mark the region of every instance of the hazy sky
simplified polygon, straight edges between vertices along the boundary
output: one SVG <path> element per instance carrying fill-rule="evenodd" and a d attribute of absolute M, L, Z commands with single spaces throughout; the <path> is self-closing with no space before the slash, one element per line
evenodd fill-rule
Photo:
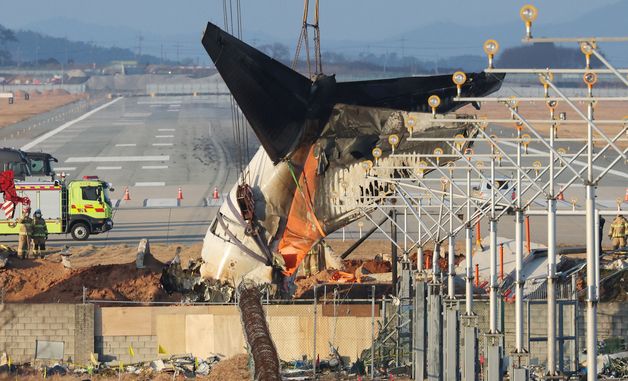
<path fill-rule="evenodd" d="M 489 25 L 498 23 L 519 22 L 518 9 L 528 2 L 515 0 L 321 0 L 321 23 L 324 38 L 336 40 L 363 40 L 383 39 L 417 27 L 444 21 L 465 25 Z M 130 27 L 143 32 L 159 34 L 164 36 L 196 33 L 200 34 L 207 19 L 222 25 L 222 0 L 107 0 L 101 1 L 79 0 L 32 0 L 22 1 L 2 0 L 0 23 L 13 28 L 31 25 L 39 21 L 57 17 L 65 17 L 99 25 Z M 272 37 L 296 39 L 299 29 L 303 4 L 302 0 L 242 0 L 243 21 L 245 32 L 263 31 Z M 539 23 L 556 23 L 572 20 L 596 8 L 617 2 L 619 0 L 538 0 L 533 2 L 540 10 Z M 456 38 L 444 31 L 444 38 Z"/>

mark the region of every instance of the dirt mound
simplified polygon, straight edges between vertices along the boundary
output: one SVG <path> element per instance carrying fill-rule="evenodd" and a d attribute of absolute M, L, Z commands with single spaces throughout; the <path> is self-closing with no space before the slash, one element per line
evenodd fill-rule
<path fill-rule="evenodd" d="M 161 273 L 150 268 L 142 269 L 136 269 L 134 263 L 127 264 L 103 265 L 80 269 L 68 269 L 59 263 L 52 263 L 47 260 L 30 260 L 24 261 L 13 259 L 11 268 L 0 273 L 0 286 L 6 291 L 5 300 L 11 302 L 55 302 L 66 303 L 81 302 L 83 295 L 83 287 L 86 288 L 87 299 L 106 300 L 162 301 L 174 299 L 161 289 L 159 281 Z"/>
<path fill-rule="evenodd" d="M 298 298 L 306 292 L 312 289 L 316 285 L 329 282 L 331 281 L 332 277 L 336 272 L 336 270 L 324 270 L 308 277 L 303 278 L 295 280 L 296 290 L 294 296 L 296 298 Z"/>
<path fill-rule="evenodd" d="M 238 381 L 251 379 L 251 377 L 248 366 L 248 354 L 239 354 L 221 361 L 214 366 L 212 368 L 208 378 L 209 381 Z"/>
<path fill-rule="evenodd" d="M 361 266 L 368 273 L 384 273 L 392 271 L 392 266 L 390 262 L 376 259 L 363 261 L 361 260 L 352 259 L 343 261 L 344 271 L 352 273 Z"/>
<path fill-rule="evenodd" d="M 103 247 L 87 246 L 70 249 L 72 269 L 65 268 L 61 262 L 61 257 L 58 253 L 52 254 L 43 259 L 31 259 L 23 260 L 11 256 L 9 266 L 0 272 L 0 286 L 5 292 L 5 302 L 81 302 L 83 295 L 83 287 L 86 287 L 86 298 L 96 300 L 128 300 L 145 302 L 152 301 L 181 301 L 181 294 L 168 295 L 161 287 L 160 280 L 163 264 L 170 259 L 176 247 L 172 245 L 156 245 L 151 249 L 156 258 L 150 257 L 145 258 L 145 269 L 136 269 L 135 264 L 136 248 L 124 245 Z M 184 247 L 181 251 L 181 257 L 186 260 L 197 257 L 200 252 L 198 245 Z"/>

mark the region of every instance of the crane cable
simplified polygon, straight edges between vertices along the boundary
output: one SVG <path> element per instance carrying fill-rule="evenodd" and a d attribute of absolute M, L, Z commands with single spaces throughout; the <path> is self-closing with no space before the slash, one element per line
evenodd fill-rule
<path fill-rule="evenodd" d="M 230 103 L 232 123 L 232 128 L 234 142 L 237 154 L 237 165 L 241 183 L 247 183 L 249 175 L 247 169 L 247 165 L 250 159 L 249 140 L 247 121 L 232 95 L 230 95 Z M 223 5 L 224 27 L 227 32 L 242 40 L 242 28 L 241 5 L 240 0 L 223 0 Z M 234 12 L 235 14 L 235 22 L 234 19 Z"/>

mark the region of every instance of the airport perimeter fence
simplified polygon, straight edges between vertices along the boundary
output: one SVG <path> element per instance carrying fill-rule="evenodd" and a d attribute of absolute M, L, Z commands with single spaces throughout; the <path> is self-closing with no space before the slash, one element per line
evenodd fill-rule
<path fill-rule="evenodd" d="M 416 318 L 411 313 L 402 315 L 399 300 L 390 296 L 388 292 L 368 284 L 319 284 L 303 294 L 306 299 L 286 300 L 273 300 L 268 292 L 263 298 L 262 302 L 271 335 L 284 368 L 310 369 L 315 367 L 333 370 L 342 367 L 353 367 L 354 373 L 359 371 L 370 374 L 373 362 L 377 369 L 409 365 L 408 357 L 404 350 L 403 327 L 409 326 L 405 320 Z M 164 308 L 163 314 L 185 314 L 188 307 L 206 307 L 199 313 L 212 316 L 207 318 L 196 316 L 182 318 L 188 325 L 193 321 L 204 326 L 211 325 L 223 332 L 212 334 L 236 339 L 240 344 L 232 342 L 231 347 L 240 349 L 246 346 L 241 331 L 237 297 L 231 303 L 191 303 L 85 300 L 84 302 L 106 307 L 123 307 L 142 306 L 146 307 L 181 307 L 180 313 Z M 528 361 L 531 366 L 541 366 L 546 362 L 547 310 L 546 300 L 536 299 L 527 299 L 524 303 L 524 342 L 530 353 Z M 577 301 L 570 299 L 561 299 L 558 303 L 558 317 L 557 332 L 559 340 L 559 367 L 567 371 L 575 369 L 579 344 L 578 340 L 579 308 Z M 515 332 L 514 311 L 515 305 L 511 299 L 503 299 L 498 317 L 498 329 L 502 333 L 501 342 L 505 358 L 505 366 L 509 365 L 509 353 L 514 348 Z M 481 367 L 486 356 L 486 334 L 489 330 L 488 299 L 476 296 L 473 306 L 478 332 L 478 349 Z M 464 314 L 465 300 L 461 298 L 452 303 L 444 302 L 443 308 L 457 308 L 460 316 Z M 216 337 L 213 349 L 223 353 L 230 353 L 220 346 L 224 344 Z M 459 348 L 464 348 L 464 337 L 459 335 Z M 194 331 L 196 326 L 188 326 L 187 331 Z M 411 349 L 417 345 L 410 339 Z M 459 356 L 461 367 L 464 356 Z M 163 334 L 153 332 L 156 337 Z"/>

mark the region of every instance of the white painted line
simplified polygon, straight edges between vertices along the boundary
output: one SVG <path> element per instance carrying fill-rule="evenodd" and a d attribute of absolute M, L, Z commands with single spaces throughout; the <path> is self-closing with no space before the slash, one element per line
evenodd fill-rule
<path fill-rule="evenodd" d="M 161 166 L 158 165 L 154 166 L 142 166 L 142 169 L 167 169 L 168 167 L 167 165 L 163 165 Z"/>
<path fill-rule="evenodd" d="M 99 166 L 95 168 L 98 170 L 119 170 L 123 168 L 120 166 Z"/>
<path fill-rule="evenodd" d="M 21 150 L 27 151 L 31 149 L 40 143 L 55 135 L 60 132 L 73 125 L 89 117 L 99 111 L 109 106 L 124 98 L 122 97 L 113 100 L 100 106 L 95 109 L 88 112 L 75 119 L 64 124 L 51 131 L 40 136 L 29 143 L 21 147 Z"/>
<path fill-rule="evenodd" d="M 115 126 L 142 126 L 145 124 L 142 122 L 113 122 L 112 125 Z"/>
<path fill-rule="evenodd" d="M 158 131 L 163 132 L 172 132 L 176 130 L 177 129 L 171 128 L 161 128 L 163 129 L 158 129 Z"/>
<path fill-rule="evenodd" d="M 168 109 L 167 112 L 178 112 L 181 110 L 177 109 Z"/>
<path fill-rule="evenodd" d="M 138 101 L 137 104 L 140 105 L 169 105 L 176 104 L 180 105 L 182 103 L 179 101 L 168 101 L 162 100 L 164 101 Z"/>
<path fill-rule="evenodd" d="M 72 171 L 76 170 L 76 167 L 55 167 L 54 170 L 57 171 Z"/>
<path fill-rule="evenodd" d="M 173 143 L 153 143 L 152 146 L 173 146 Z"/>
<path fill-rule="evenodd" d="M 134 143 L 123 143 L 121 144 L 117 144 L 114 146 L 119 147 L 134 147 L 137 145 Z"/>
<path fill-rule="evenodd" d="M 98 157 L 71 157 L 65 160 L 66 163 L 78 163 L 101 162 L 132 162 L 155 161 L 169 161 L 169 155 L 161 155 L 157 156 L 104 156 Z"/>
<path fill-rule="evenodd" d="M 139 182 L 135 183 L 136 188 L 137 187 L 144 187 L 153 186 L 157 187 L 161 186 L 165 186 L 165 182 Z"/>
<path fill-rule="evenodd" d="M 174 135 L 156 135 L 155 138 L 174 138 Z"/>
<path fill-rule="evenodd" d="M 149 208 L 160 208 L 173 207 L 177 207 L 179 206 L 179 202 L 180 201 L 175 198 L 157 198 L 153 199 L 145 199 L 144 202 L 144 207 Z"/>
<path fill-rule="evenodd" d="M 141 118 L 148 117 L 152 115 L 152 113 L 133 112 L 126 112 L 128 113 L 124 113 L 123 116 L 125 118 Z"/>

